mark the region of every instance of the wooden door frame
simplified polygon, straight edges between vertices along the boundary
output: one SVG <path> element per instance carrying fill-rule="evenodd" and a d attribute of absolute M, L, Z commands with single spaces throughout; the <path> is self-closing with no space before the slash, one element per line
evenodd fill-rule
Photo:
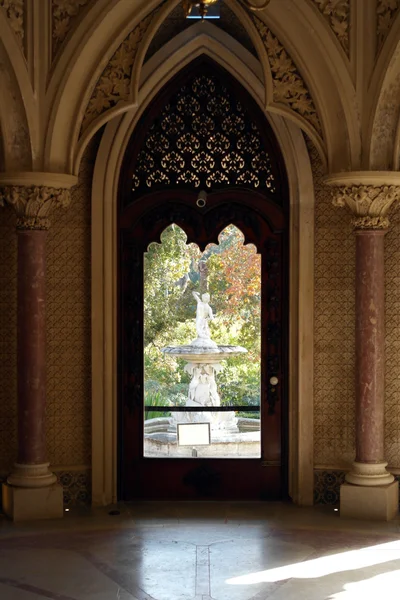
<path fill-rule="evenodd" d="M 286 499 L 288 487 L 287 475 L 288 401 L 287 357 L 288 341 L 288 300 L 287 217 L 281 207 L 261 193 L 245 189 L 228 189 L 208 194 L 207 207 L 197 208 L 196 203 L 197 195 L 194 191 L 169 189 L 148 194 L 145 203 L 138 201 L 122 211 L 119 222 L 120 247 L 118 293 L 120 306 L 118 352 L 119 356 L 118 415 L 119 464 L 118 469 L 118 498 L 124 499 L 164 497 L 174 499 L 196 497 L 194 489 L 186 481 L 188 473 L 202 468 L 214 470 L 220 482 L 209 493 L 211 499 Z M 233 224 L 240 228 L 247 243 L 254 244 L 263 258 L 261 288 L 263 292 L 261 323 L 262 334 L 261 359 L 262 453 L 260 459 L 213 458 L 203 461 L 187 459 L 146 458 L 143 453 L 143 399 L 144 392 L 143 369 L 143 332 L 134 324 L 143 319 L 143 255 L 151 242 L 160 242 L 162 231 L 173 222 L 187 234 L 187 243 L 197 243 L 202 251 L 210 243 L 218 243 L 218 236 L 228 225 Z M 271 308 L 268 296 L 271 291 L 270 277 L 277 278 L 277 287 L 273 295 L 280 299 L 277 308 Z M 278 376 L 280 383 L 276 390 L 269 383 L 270 376 Z M 160 477 L 166 480 L 166 486 L 159 486 Z M 132 475 L 132 464 L 136 465 L 136 475 Z M 280 334 L 275 339 L 276 323 Z M 236 478 L 227 475 L 236 472 Z"/>
<path fill-rule="evenodd" d="M 139 116 L 134 112 L 115 119 L 106 126 L 96 159 L 92 190 L 92 497 L 93 505 L 107 505 L 117 500 L 117 390 L 116 379 L 117 357 L 117 301 L 116 292 L 117 270 L 117 208 L 119 176 L 124 152 Z M 289 376 L 290 380 L 289 417 L 289 494 L 297 505 L 311 505 L 313 501 L 313 313 L 314 291 L 314 185 L 308 151 L 300 128 L 278 115 L 268 115 L 283 154 L 288 175 L 290 202 L 289 260 L 290 264 L 289 333 Z"/>

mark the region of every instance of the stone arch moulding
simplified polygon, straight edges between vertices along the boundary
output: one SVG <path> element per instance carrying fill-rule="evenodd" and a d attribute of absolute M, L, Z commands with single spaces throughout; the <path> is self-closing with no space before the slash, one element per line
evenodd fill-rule
<path fill-rule="evenodd" d="M 116 295 L 117 273 L 117 200 L 120 171 L 125 151 L 138 119 L 138 112 L 142 112 L 158 92 L 160 86 L 154 85 L 152 91 L 148 93 L 141 111 L 132 110 L 111 120 L 106 126 L 96 160 L 92 190 L 92 422 L 92 496 L 94 505 L 105 505 L 116 501 L 117 497 L 117 307 Z M 269 114 L 268 118 L 280 145 L 287 169 L 290 192 L 290 273 L 289 373 L 290 383 L 289 412 L 289 491 L 293 501 L 300 505 L 311 505 L 313 501 L 313 343 L 314 235 L 314 198 L 312 172 L 304 138 L 299 126 L 277 114 Z M 249 90 L 254 99 L 262 106 L 262 96 L 257 98 L 253 90 Z"/>
<path fill-rule="evenodd" d="M 178 35 L 159 50 L 142 68 L 140 79 L 140 87 L 136 103 L 125 103 L 114 107 L 96 118 L 88 127 L 76 145 L 73 173 L 79 172 L 79 164 L 85 148 L 89 140 L 100 127 L 119 115 L 134 111 L 137 121 L 152 97 L 173 77 L 182 69 L 200 56 L 205 55 L 228 71 L 253 97 L 264 112 L 265 110 L 265 90 L 263 70 L 258 60 L 229 35 L 215 27 L 207 23 L 198 29 L 198 34 L 188 41 L 184 32 Z M 268 112 L 280 115 L 293 121 L 298 127 L 302 128 L 313 141 L 318 151 L 325 168 L 327 164 L 326 148 L 318 134 L 302 117 L 283 105 L 273 103 L 267 108 Z"/>

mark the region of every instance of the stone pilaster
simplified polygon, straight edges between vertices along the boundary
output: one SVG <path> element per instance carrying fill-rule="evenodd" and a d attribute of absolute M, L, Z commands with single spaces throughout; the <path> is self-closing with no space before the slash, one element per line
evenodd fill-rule
<path fill-rule="evenodd" d="M 393 204 L 400 199 L 400 177 L 397 183 L 397 174 L 349 173 L 328 177 L 325 182 L 333 186 L 333 205 L 350 209 L 356 240 L 356 325 L 356 457 L 351 470 L 346 476 L 346 483 L 341 488 L 341 513 L 346 516 L 385 519 L 392 518 L 397 514 L 398 486 L 393 477 L 386 469 L 387 463 L 384 458 L 384 416 L 385 340 L 384 305 L 385 284 L 384 279 L 384 237 L 389 225 L 388 213 Z M 370 488 L 381 488 L 374 491 Z M 384 184 L 386 179 L 390 185 Z"/>
<path fill-rule="evenodd" d="M 21 185 L 16 185 L 17 175 L 10 176 L 8 181 L 5 175 L 0 175 L 0 206 L 9 205 L 13 207 L 17 216 L 16 226 L 18 238 L 18 442 L 18 457 L 3 489 L 3 506 L 7 515 L 15 520 L 59 517 L 63 515 L 63 490 L 56 482 L 56 476 L 50 471 L 46 456 L 45 412 L 46 400 L 46 326 L 45 315 L 46 299 L 45 295 L 46 277 L 46 245 L 47 231 L 50 226 L 49 216 L 53 208 L 68 206 L 70 199 L 69 187 L 76 182 L 76 178 L 65 176 L 65 182 L 59 174 L 54 175 L 65 187 L 35 185 L 38 181 L 55 178 L 50 174 L 20 174 Z M 2 185 L 3 181 L 12 185 Z"/>

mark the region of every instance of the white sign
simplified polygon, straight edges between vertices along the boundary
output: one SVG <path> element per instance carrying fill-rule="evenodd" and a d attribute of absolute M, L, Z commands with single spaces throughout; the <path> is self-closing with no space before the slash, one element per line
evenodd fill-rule
<path fill-rule="evenodd" d="M 178 445 L 187 446 L 191 446 L 208 445 L 211 443 L 210 436 L 210 423 L 177 423 Z"/>

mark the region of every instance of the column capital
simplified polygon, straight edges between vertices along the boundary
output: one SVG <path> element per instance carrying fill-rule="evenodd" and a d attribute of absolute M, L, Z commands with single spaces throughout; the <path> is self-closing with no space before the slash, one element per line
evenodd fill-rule
<path fill-rule="evenodd" d="M 13 173 L 0 173 L 0 206 L 12 205 L 17 215 L 17 230 L 47 230 L 50 226 L 49 213 L 53 207 L 61 207 L 66 208 L 70 202 L 70 190 L 77 182 L 77 176 L 58 173 L 24 172 L 17 172 Z"/>
<path fill-rule="evenodd" d="M 340 207 L 348 206 L 353 216 L 352 223 L 355 229 L 362 230 L 386 230 L 389 226 L 389 219 L 387 215 L 392 205 L 400 199 L 400 173 L 396 172 L 368 171 L 364 172 L 350 172 L 327 175 L 324 179 L 324 183 L 332 188 L 333 205 Z"/>

